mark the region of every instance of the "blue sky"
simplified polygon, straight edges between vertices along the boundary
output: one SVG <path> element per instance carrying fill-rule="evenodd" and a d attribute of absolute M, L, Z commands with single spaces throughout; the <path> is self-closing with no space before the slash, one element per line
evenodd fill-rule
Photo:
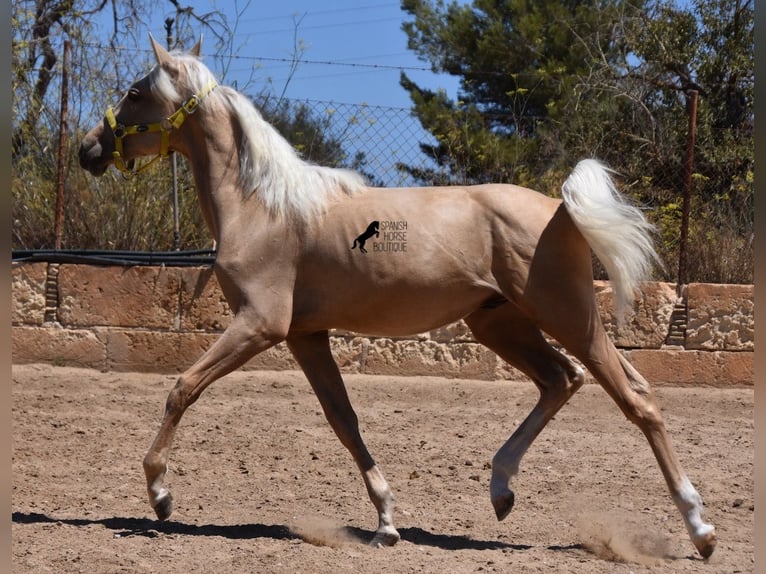
<path fill-rule="evenodd" d="M 407 48 L 407 38 L 401 27 L 407 15 L 402 11 L 398 0 L 285 0 L 280 2 L 253 0 L 247 6 L 244 0 L 212 2 L 191 1 L 186 3 L 203 13 L 214 7 L 226 13 L 231 27 L 235 28 L 234 53 L 224 81 L 248 93 L 258 92 L 264 83 L 270 82 L 276 92 L 280 93 L 287 83 L 285 97 L 410 108 L 410 97 L 399 85 L 400 67 L 420 85 L 431 88 L 444 88 L 453 96 L 457 91 L 457 79 L 445 75 L 437 76 Z M 296 40 L 303 46 L 301 60 L 293 77 L 288 83 L 290 63 Z M 164 16 L 173 14 L 168 9 L 151 32 L 159 39 L 165 39 Z M 203 43 L 203 54 L 208 53 L 212 46 Z M 239 18 L 234 18 L 238 10 L 243 12 Z"/>
<path fill-rule="evenodd" d="M 365 153 L 368 171 L 378 182 L 388 185 L 405 185 L 411 183 L 408 177 L 395 168 L 396 163 L 423 164 L 428 160 L 420 152 L 419 143 L 433 139 L 409 113 L 412 103 L 407 92 L 398 84 L 402 70 L 422 88 L 443 89 L 453 98 L 457 95 L 458 79 L 447 75 L 437 75 L 407 47 L 407 36 L 402 30 L 402 23 L 408 19 L 398 0 L 286 0 L 279 2 L 264 0 L 220 0 L 216 2 L 187 0 L 181 4 L 193 6 L 198 14 L 219 10 L 225 13 L 229 26 L 235 33 L 231 57 L 216 53 L 215 41 L 208 32 L 203 43 L 203 60 L 224 83 L 252 96 L 269 86 L 273 93 L 292 99 L 331 103 L 326 106 L 328 110 L 337 108 L 336 104 L 363 104 L 373 107 L 402 109 L 393 118 L 376 115 L 385 112 L 377 111 L 363 121 L 350 121 L 350 114 L 358 114 L 347 107 L 335 117 L 344 148 L 352 158 L 358 150 Z M 147 31 L 136 30 L 139 37 L 150 32 L 161 42 L 166 39 L 165 18 L 174 15 L 174 9 L 165 1 L 158 1 L 149 21 L 157 23 Z M 294 74 L 290 78 L 290 66 L 297 42 L 301 47 L 300 61 Z M 326 104 L 319 104 L 314 110 L 323 110 Z"/>

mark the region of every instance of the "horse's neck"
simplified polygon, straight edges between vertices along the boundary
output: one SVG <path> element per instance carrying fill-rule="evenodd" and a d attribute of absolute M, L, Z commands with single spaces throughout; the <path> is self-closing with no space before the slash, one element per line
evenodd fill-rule
<path fill-rule="evenodd" d="M 184 145 L 184 154 L 190 163 L 203 216 L 216 241 L 220 244 L 222 231 L 228 228 L 233 220 L 241 217 L 245 195 L 239 186 L 240 152 L 236 139 L 228 124 L 206 125 L 202 120 L 191 130 Z M 258 219 L 257 206 L 253 202 L 249 202 L 248 209 L 255 212 L 250 214 L 251 219 Z"/>

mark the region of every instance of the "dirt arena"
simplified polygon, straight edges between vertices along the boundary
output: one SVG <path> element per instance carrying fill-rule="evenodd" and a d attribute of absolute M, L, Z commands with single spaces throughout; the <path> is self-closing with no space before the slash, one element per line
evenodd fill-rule
<path fill-rule="evenodd" d="M 14 572 L 21 573 L 350 573 L 576 572 L 581 573 L 754 572 L 753 388 L 655 388 L 681 461 L 706 502 L 706 519 L 717 525 L 718 550 L 707 563 L 696 554 L 643 435 L 625 419 L 600 387 L 588 383 L 547 427 L 531 448 L 514 483 L 516 506 L 504 523 L 496 522 L 488 496 L 490 458 L 532 407 L 537 396 L 533 384 L 382 376 L 346 376 L 350 394 L 359 415 L 363 436 L 397 496 L 396 524 L 403 538 L 393 549 L 366 547 L 376 525 L 376 516 L 352 459 L 333 435 L 303 375 L 297 372 L 237 372 L 212 385 L 184 417 L 171 455 L 168 483 L 175 500 L 175 512 L 168 522 L 158 523 L 147 503 L 141 462 L 157 428 L 174 376 L 98 371 L 38 365 L 13 366 L 13 444 L 12 545 Z"/>

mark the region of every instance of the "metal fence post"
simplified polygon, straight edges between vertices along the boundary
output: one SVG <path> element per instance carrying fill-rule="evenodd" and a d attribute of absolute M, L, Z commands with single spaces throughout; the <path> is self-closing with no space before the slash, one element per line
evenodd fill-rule
<path fill-rule="evenodd" d="M 687 107 L 689 115 L 687 149 L 684 178 L 681 229 L 679 252 L 678 283 L 679 288 L 688 283 L 687 270 L 687 257 L 688 235 L 690 205 L 691 197 L 692 177 L 694 165 L 694 151 L 696 140 L 697 112 L 698 90 L 690 90 L 687 95 Z"/>
<path fill-rule="evenodd" d="M 68 93 L 68 66 L 71 41 L 67 39 L 64 43 L 64 50 L 62 68 L 59 142 L 57 172 L 57 186 L 56 209 L 54 226 L 55 240 L 54 246 L 56 250 L 60 250 L 62 245 L 64 212 L 65 192 L 65 161 L 67 138 Z"/>
<path fill-rule="evenodd" d="M 170 152 L 171 161 L 172 183 L 173 217 L 173 243 L 175 251 L 181 251 L 180 239 L 179 210 L 178 193 L 177 164 L 177 158 L 175 152 Z M 170 51 L 172 48 L 172 26 L 174 22 L 173 18 L 168 17 L 165 21 L 165 27 L 167 35 L 167 46 Z"/>

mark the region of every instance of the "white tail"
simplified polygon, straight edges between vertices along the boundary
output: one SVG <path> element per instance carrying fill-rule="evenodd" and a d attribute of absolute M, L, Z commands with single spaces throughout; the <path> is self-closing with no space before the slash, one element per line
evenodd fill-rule
<path fill-rule="evenodd" d="M 653 262 L 662 265 L 653 245 L 651 234 L 655 228 L 645 218 L 639 209 L 628 203 L 617 191 L 609 175 L 610 170 L 597 160 L 587 159 L 579 162 L 562 186 L 563 201 L 569 214 L 597 257 L 604 266 L 613 285 L 618 320 L 622 319 L 625 311 L 632 303 L 638 283 L 649 276 Z"/>

